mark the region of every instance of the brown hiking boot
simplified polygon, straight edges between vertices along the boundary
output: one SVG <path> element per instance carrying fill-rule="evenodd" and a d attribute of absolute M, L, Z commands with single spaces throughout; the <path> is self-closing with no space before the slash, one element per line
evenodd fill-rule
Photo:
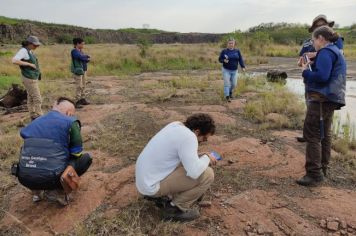
<path fill-rule="evenodd" d="M 196 209 L 191 209 L 183 211 L 176 206 L 172 206 L 171 204 L 167 204 L 167 205 L 162 211 L 163 220 L 170 221 L 178 221 L 182 222 L 195 220 L 196 219 L 200 217 L 200 214 L 198 210 Z"/>

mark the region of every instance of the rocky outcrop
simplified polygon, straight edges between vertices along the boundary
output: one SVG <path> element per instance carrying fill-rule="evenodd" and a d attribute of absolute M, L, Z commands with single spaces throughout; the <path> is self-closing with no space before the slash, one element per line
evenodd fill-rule
<path fill-rule="evenodd" d="M 29 35 L 35 35 L 39 37 L 41 41 L 47 44 L 54 43 L 70 43 L 71 38 L 76 37 L 90 38 L 91 41 L 97 43 L 111 43 L 134 44 L 140 40 L 144 39 L 153 43 L 206 43 L 219 42 L 224 35 L 220 34 L 194 33 L 183 33 L 143 30 L 109 30 L 93 29 L 73 26 L 41 23 L 38 22 L 34 23 L 24 22 L 12 25 L 6 24 L 0 24 L 0 43 L 19 43 Z"/>
<path fill-rule="evenodd" d="M 12 86 L 4 96 L 0 98 L 0 106 L 7 108 L 11 108 L 22 105 L 27 98 L 27 91 L 20 88 L 19 89 L 19 85 L 15 84 L 12 84 Z"/>

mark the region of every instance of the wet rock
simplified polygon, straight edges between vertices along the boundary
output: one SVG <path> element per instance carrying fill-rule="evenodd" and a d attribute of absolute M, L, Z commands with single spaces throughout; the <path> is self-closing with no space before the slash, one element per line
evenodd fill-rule
<path fill-rule="evenodd" d="M 269 70 L 267 73 L 267 80 L 270 82 L 285 82 L 288 76 L 286 72 L 285 71 L 275 70 Z"/>

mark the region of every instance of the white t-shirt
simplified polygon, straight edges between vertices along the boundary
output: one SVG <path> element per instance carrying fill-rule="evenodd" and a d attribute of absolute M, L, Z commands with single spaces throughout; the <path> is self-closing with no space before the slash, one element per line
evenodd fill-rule
<path fill-rule="evenodd" d="M 186 171 L 189 178 L 196 179 L 206 170 L 209 165 L 210 159 L 206 156 L 199 158 L 198 153 L 198 141 L 196 135 L 189 129 L 180 122 L 174 122 L 169 124 L 157 133 L 149 142 L 139 156 L 136 165 L 136 185 L 138 190 L 141 194 L 151 196 L 156 194 L 159 190 L 160 186 L 160 182 L 173 172 L 178 166 L 181 163 Z"/>
<path fill-rule="evenodd" d="M 31 59 L 30 58 L 29 54 L 26 48 L 22 48 L 16 53 L 17 54 L 13 57 L 12 62 L 19 61 L 23 60 L 21 59 L 27 60 Z M 32 53 L 31 50 L 30 53 Z"/>

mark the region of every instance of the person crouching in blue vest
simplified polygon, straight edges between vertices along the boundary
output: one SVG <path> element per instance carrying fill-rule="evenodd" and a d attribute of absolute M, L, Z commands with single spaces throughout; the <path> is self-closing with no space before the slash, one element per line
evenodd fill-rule
<path fill-rule="evenodd" d="M 238 75 L 238 65 L 239 63 L 243 71 L 245 71 L 245 66 L 243 58 L 241 53 L 240 50 L 235 48 L 236 43 L 235 39 L 229 39 L 227 44 L 227 48 L 221 51 L 219 58 L 219 62 L 222 63 L 223 67 L 222 69 L 224 84 L 224 96 L 227 101 L 230 102 L 233 97 L 233 93 L 235 88 L 236 88 Z"/>
<path fill-rule="evenodd" d="M 306 117 L 304 123 L 303 135 L 306 141 L 306 164 L 305 162 L 306 175 L 300 179 L 296 181 L 299 185 L 308 186 L 313 186 L 323 181 L 327 173 L 331 150 L 331 132 L 330 132 L 334 111 L 346 105 L 345 104 L 346 76 L 346 63 L 343 55 L 339 48 L 333 43 L 338 40 L 339 36 L 333 29 L 328 26 L 321 26 L 313 31 L 313 44 L 317 52 L 315 59 L 310 69 L 308 63 L 303 63 L 303 71 L 302 75 L 306 84 L 308 105 Z"/>
<path fill-rule="evenodd" d="M 36 202 L 46 198 L 51 201 L 55 201 L 63 205 L 67 204 L 68 200 L 62 189 L 60 182 L 60 176 L 69 164 L 71 165 L 80 176 L 86 172 L 92 163 L 92 157 L 87 153 L 82 153 L 83 150 L 81 132 L 81 125 L 79 120 L 73 116 L 75 112 L 75 103 L 69 99 L 61 96 L 55 103 L 52 110 L 45 115 L 41 116 L 25 127 L 21 129 L 20 134 L 24 140 L 24 144 L 21 150 L 21 152 L 17 175 L 21 184 L 27 187 L 33 191 L 33 201 Z"/>

